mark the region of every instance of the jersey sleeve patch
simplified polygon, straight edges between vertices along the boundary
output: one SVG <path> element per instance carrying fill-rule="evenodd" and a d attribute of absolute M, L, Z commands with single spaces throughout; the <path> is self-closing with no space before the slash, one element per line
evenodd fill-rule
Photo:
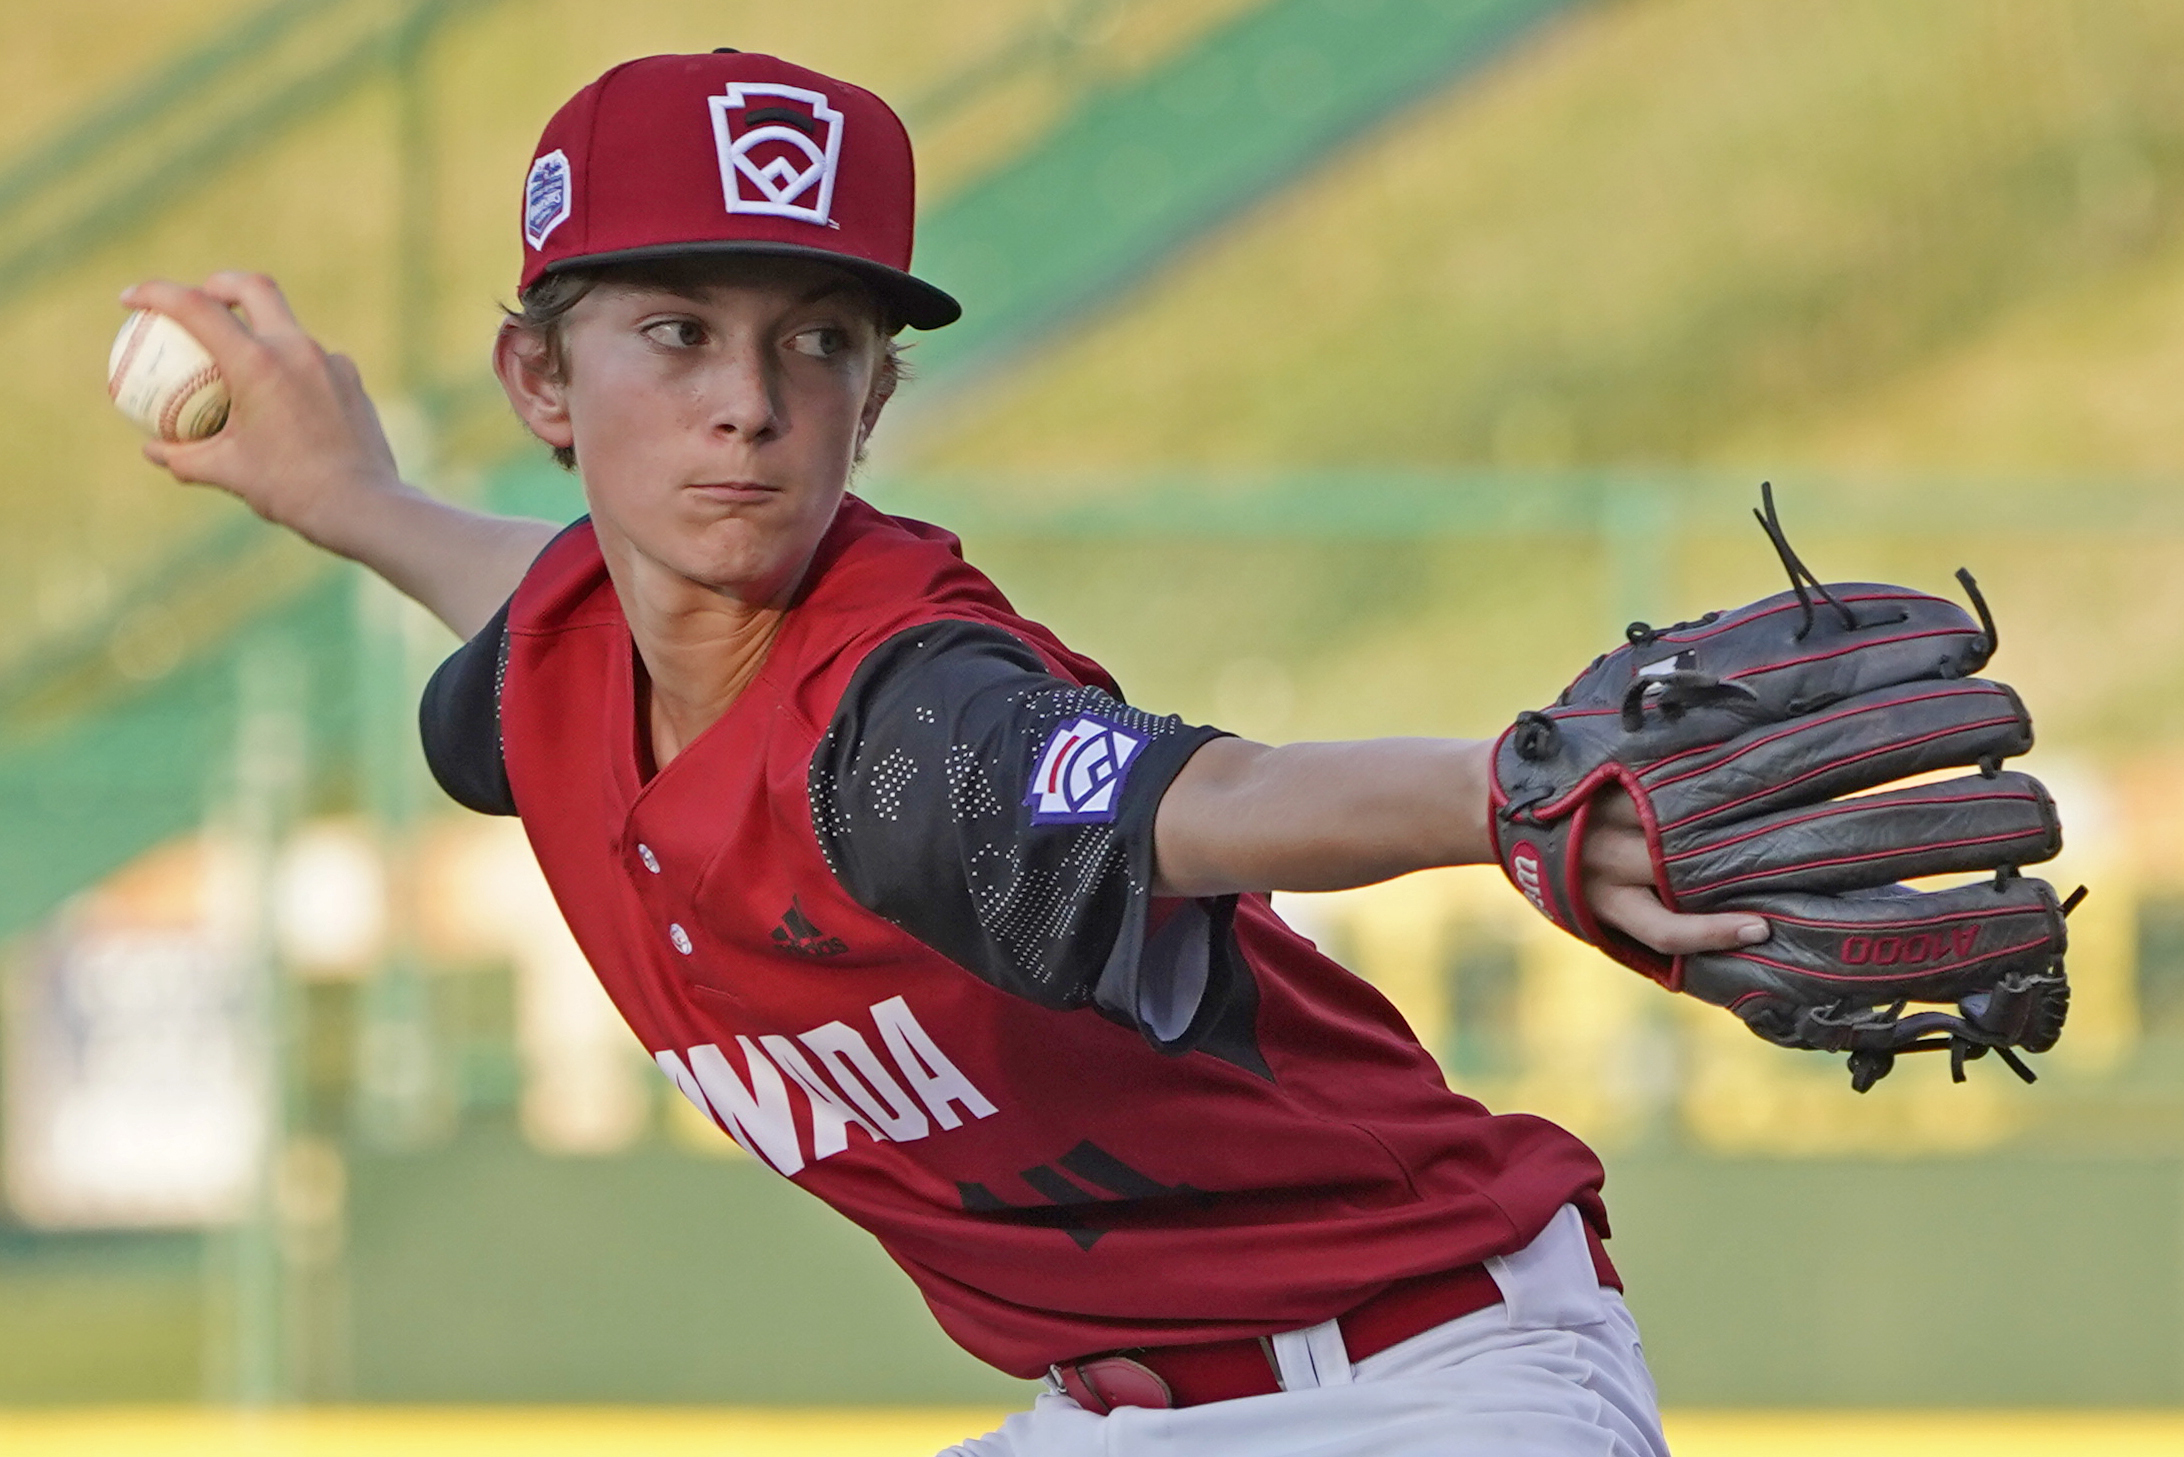
<path fill-rule="evenodd" d="M 1106 717 L 1084 713 L 1055 727 L 1037 753 L 1024 803 L 1033 809 L 1032 825 L 1112 823 L 1116 818 L 1129 766 L 1148 740 Z"/>
<path fill-rule="evenodd" d="M 821 850 L 850 896 L 989 984 L 1056 1010 L 1091 1008 L 1142 1033 L 1158 1049 L 1178 1053 L 1201 1048 L 1260 1071 L 1256 1049 L 1232 1052 L 1207 1045 L 1208 1029 L 1235 1027 L 1234 1011 L 1257 994 L 1233 942 L 1230 900 L 1184 901 L 1154 897 L 1153 826 L 1160 799 L 1185 761 L 1220 731 L 1145 713 L 1101 690 L 1056 677 L 1027 645 L 997 626 L 945 621 L 903 631 L 873 650 L 860 665 L 812 759 L 808 784 L 813 825 Z"/>

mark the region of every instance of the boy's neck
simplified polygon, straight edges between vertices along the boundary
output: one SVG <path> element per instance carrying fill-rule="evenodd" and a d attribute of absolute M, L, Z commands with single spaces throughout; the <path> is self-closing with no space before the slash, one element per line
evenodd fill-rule
<path fill-rule="evenodd" d="M 783 609 L 760 609 L 731 632 L 702 642 L 655 636 L 650 641 L 634 632 L 638 657 L 640 722 L 647 728 L 654 771 L 663 768 L 724 714 L 759 673 L 784 615 Z"/>
<path fill-rule="evenodd" d="M 636 651 L 638 723 L 647 733 L 653 770 L 662 769 L 724 714 L 758 675 L 788 609 L 779 603 L 757 606 L 681 581 L 672 584 L 642 580 L 617 586 Z"/>

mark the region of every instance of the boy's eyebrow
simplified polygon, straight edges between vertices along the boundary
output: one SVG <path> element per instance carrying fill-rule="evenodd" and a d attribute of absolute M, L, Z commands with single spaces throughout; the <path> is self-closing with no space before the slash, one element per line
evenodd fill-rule
<path fill-rule="evenodd" d="M 858 284 L 854 278 L 838 276 L 821 282 L 797 299 L 797 307 L 807 306 L 837 294 L 854 292 Z M 648 287 L 693 304 L 702 303 L 709 286 L 701 284 L 692 286 L 686 285 L 661 284 L 649 286 L 639 285 L 640 290 Z"/>

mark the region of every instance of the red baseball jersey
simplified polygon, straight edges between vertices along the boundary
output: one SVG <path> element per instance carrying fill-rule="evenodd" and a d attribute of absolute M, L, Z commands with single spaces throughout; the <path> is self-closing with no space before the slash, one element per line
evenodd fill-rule
<path fill-rule="evenodd" d="M 660 771 L 652 768 L 637 709 L 640 662 L 589 525 L 579 522 L 542 553 L 501 615 L 436 674 L 422 712 L 429 760 L 451 794 L 476 809 L 519 813 L 568 923 L 619 1010 L 676 1087 L 748 1151 L 870 1231 L 915 1281 L 948 1334 L 977 1356 L 1018 1377 L 1094 1352 L 1267 1334 L 1331 1319 L 1391 1283 L 1521 1248 L 1570 1200 L 1604 1231 L 1600 1164 L 1575 1137 L 1538 1117 L 1493 1114 L 1452 1091 L 1390 1003 L 1280 922 L 1262 896 L 1177 901 L 1152 895 L 1152 819 L 1168 782 L 1214 731 L 1133 709 L 1102 670 L 1017 613 L 944 532 L 845 500 L 757 677 L 723 717 Z"/>

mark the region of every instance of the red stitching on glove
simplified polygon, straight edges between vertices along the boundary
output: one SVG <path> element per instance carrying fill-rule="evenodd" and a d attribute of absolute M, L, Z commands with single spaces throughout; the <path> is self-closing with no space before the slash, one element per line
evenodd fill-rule
<path fill-rule="evenodd" d="M 1803 824 L 1870 809 L 1887 810 L 1915 806 L 1957 806 L 1969 804 L 2015 801 L 2038 804 L 2038 796 L 2019 793 L 1994 794 L 1977 797 L 1891 798 L 1884 793 L 1854 796 L 1829 802 L 1828 807 L 1789 819 L 1770 822 L 1729 838 L 1715 841 L 1664 858 L 1671 863 L 1714 852 Z"/>
<path fill-rule="evenodd" d="M 1730 681 L 1778 672 L 1787 669 L 1863 651 L 1870 648 L 1943 636 L 1979 636 L 1977 627 L 1938 629 L 1886 638 L 1862 640 L 1828 651 L 1755 667 L 1727 675 Z"/>
<path fill-rule="evenodd" d="M 1842 719 L 1931 700 L 1975 694 L 2008 698 L 2006 691 L 1983 685 L 1978 687 L 1955 687 L 1919 693 L 1906 697 L 1842 709 L 1832 713 L 1793 720 L 1774 732 L 1741 744 L 1737 752 L 1687 773 L 1659 781 L 1662 786 L 1718 768 L 1758 748 L 1795 734 Z M 1710 754 L 1739 741 L 1732 739 L 1694 747 L 1655 761 L 1644 771 L 1648 775 L 1692 757 Z M 1965 727 L 1984 727 L 2016 719 L 2014 712 L 2007 719 L 1983 720 Z M 1598 710 L 1589 712 L 1612 712 L 1616 710 Z"/>
<path fill-rule="evenodd" d="M 1677 829 L 1694 821 L 1718 815 L 1752 801 L 1773 795 L 1840 767 L 1971 730 L 2017 721 L 2012 717 L 1954 726 L 1913 739 L 1903 740 L 1831 761 L 1790 779 L 1772 784 L 1764 788 L 1663 825 L 1664 831 Z"/>
<path fill-rule="evenodd" d="M 1685 635 L 1664 633 L 1653 642 L 1693 643 L 1783 612 L 1803 611 L 1801 604 L 1793 599 L 1771 608 L 1740 617 L 1733 615 L 1720 619 L 1701 630 L 1694 630 Z M 1940 600 L 1923 593 L 1900 591 L 1842 596 L 1840 600 L 1849 603 Z"/>
<path fill-rule="evenodd" d="M 1789 964 L 1742 951 L 1721 954 L 1737 955 L 1755 963 L 1795 975 L 1832 981 L 1870 983 L 1876 981 L 1899 979 L 1899 977 L 1832 973 Z M 1954 971 L 1978 965 L 1987 961 L 2033 949 L 2048 943 L 2050 938 L 2043 936 L 2026 942 L 2008 946 L 1968 959 L 1944 964 L 1943 969 Z M 1929 968 L 1904 972 L 1902 976 L 1929 974 Z M 1761 995 L 1763 989 L 1747 995 Z"/>
<path fill-rule="evenodd" d="M 2000 910 L 1978 909 L 1951 913 L 1914 921 L 1863 922 L 1823 920 L 1770 912 L 1767 919 L 1775 923 L 1813 929 L 1867 932 L 1879 926 L 1884 934 L 1895 934 L 1919 928 L 1966 920 L 1992 921 L 2011 916 L 2033 914 L 2046 915 L 2046 907 L 2038 905 L 2019 905 Z"/>
<path fill-rule="evenodd" d="M 1820 868 L 1867 863 L 1909 853 L 1996 843 L 2025 838 L 2026 831 L 2013 833 L 1930 843 L 1911 847 L 1894 847 L 1865 854 L 1791 863 L 1684 888 L 1686 895 L 1694 895 L 1751 880 L 1798 873 Z"/>

